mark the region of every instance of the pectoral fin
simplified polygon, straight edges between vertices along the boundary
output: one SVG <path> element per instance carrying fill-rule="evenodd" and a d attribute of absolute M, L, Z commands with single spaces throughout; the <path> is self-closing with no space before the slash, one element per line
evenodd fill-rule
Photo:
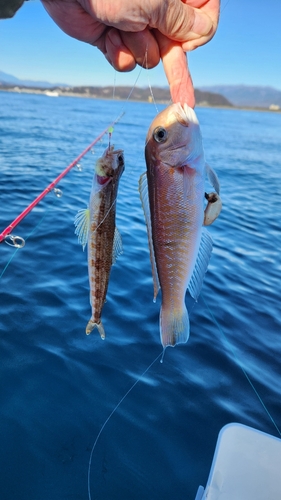
<path fill-rule="evenodd" d="M 144 212 L 147 229 L 149 245 L 150 252 L 150 256 L 154 286 L 154 300 L 155 302 L 160 286 L 157 269 L 155 258 L 153 242 L 152 237 L 152 230 L 150 209 L 149 202 L 148 191 L 147 178 L 147 174 L 145 173 L 140 176 L 139 182 L 139 189 L 142 205 Z"/>
<path fill-rule="evenodd" d="M 83 209 L 79 210 L 74 220 L 75 228 L 75 233 L 78 237 L 78 239 L 79 243 L 83 246 L 83 250 L 84 250 L 88 240 L 88 236 L 90 225 L 90 210 L 88 209 Z"/>
<path fill-rule="evenodd" d="M 211 237 L 206 229 L 202 229 L 202 234 L 197 258 L 193 272 L 188 287 L 191 296 L 197 301 L 201 290 L 205 274 L 207 270 L 212 250 L 212 239 Z"/>
<path fill-rule="evenodd" d="M 122 239 L 119 231 L 116 226 L 115 229 L 113 243 L 112 261 L 112 265 L 116 263 L 117 258 L 123 253 L 123 250 Z"/>
<path fill-rule="evenodd" d="M 220 184 L 217 175 L 213 169 L 206 163 L 206 170 L 208 178 L 211 184 L 215 190 L 218 195 L 220 192 Z"/>

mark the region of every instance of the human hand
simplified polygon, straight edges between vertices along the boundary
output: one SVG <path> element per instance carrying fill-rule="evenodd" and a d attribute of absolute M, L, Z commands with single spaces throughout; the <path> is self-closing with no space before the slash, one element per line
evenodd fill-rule
<path fill-rule="evenodd" d="M 131 71 L 137 64 L 150 68 L 155 67 L 162 58 L 173 101 L 186 102 L 193 107 L 195 103 L 193 86 L 184 52 L 192 50 L 208 42 L 213 36 L 217 28 L 219 13 L 219 0 L 143 0 L 41 0 L 47 11 L 60 28 L 70 36 L 98 47 L 103 53 L 112 66 L 119 71 Z"/>

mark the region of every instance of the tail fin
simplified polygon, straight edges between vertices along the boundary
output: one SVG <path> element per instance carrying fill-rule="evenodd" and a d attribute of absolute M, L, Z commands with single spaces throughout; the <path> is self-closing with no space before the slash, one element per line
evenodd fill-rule
<path fill-rule="evenodd" d="M 182 309 L 177 309 L 171 310 L 162 306 L 160 314 L 160 331 L 161 341 L 164 349 L 168 346 L 174 346 L 181 343 L 186 343 L 189 337 L 189 318 L 187 310 L 184 303 Z"/>
<path fill-rule="evenodd" d="M 103 325 L 101 321 L 98 323 L 91 320 L 93 319 L 90 319 L 86 327 L 86 334 L 89 335 L 96 326 L 98 330 L 102 339 L 104 340 L 105 338 L 105 331 Z"/>

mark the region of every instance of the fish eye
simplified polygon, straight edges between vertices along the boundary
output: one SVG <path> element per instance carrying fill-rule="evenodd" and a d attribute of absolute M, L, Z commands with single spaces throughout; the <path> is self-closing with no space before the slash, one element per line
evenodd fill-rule
<path fill-rule="evenodd" d="M 119 165 L 123 165 L 124 163 L 124 157 L 122 153 L 120 153 L 120 155 L 119 153 L 117 157 L 118 163 Z"/>
<path fill-rule="evenodd" d="M 166 129 L 160 126 L 158 127 L 156 127 L 153 132 L 153 137 L 156 142 L 161 143 L 165 142 L 167 139 L 168 134 L 167 133 Z"/>

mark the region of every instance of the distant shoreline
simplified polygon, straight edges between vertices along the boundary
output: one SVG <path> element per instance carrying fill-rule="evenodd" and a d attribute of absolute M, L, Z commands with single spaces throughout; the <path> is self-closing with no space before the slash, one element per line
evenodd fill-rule
<path fill-rule="evenodd" d="M 44 95 L 47 97 L 70 97 L 90 99 L 115 100 L 124 101 L 128 98 L 116 95 L 114 97 L 109 97 L 108 92 L 104 95 L 99 95 L 94 93 L 73 91 L 65 90 L 61 88 L 42 89 L 38 88 L 33 88 L 14 86 L 0 86 L 0 91 L 12 93 L 23 94 Z M 237 106 L 230 104 L 214 104 L 207 101 L 198 101 L 196 107 L 208 108 L 227 109 L 237 110 L 256 111 L 275 113 L 281 113 L 281 108 L 277 109 L 272 109 L 265 107 Z M 130 100 L 136 102 L 140 102 L 153 103 L 152 99 L 137 98 L 131 97 Z M 154 95 L 155 98 L 159 104 L 170 104 L 171 100 L 169 99 L 158 98 Z"/>

